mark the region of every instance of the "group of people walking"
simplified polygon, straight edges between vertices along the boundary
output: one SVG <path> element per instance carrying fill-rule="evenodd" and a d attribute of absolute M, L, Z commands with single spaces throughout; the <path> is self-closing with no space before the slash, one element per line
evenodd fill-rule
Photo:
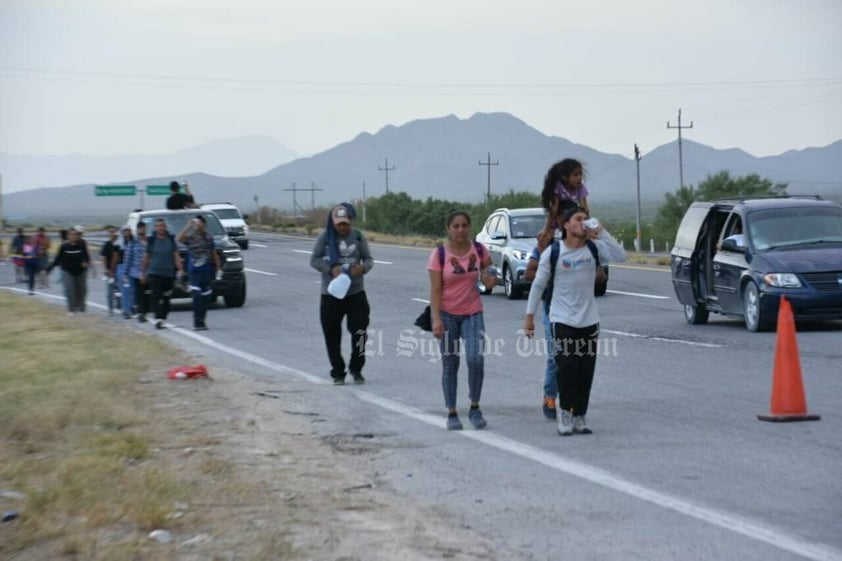
<path fill-rule="evenodd" d="M 539 234 L 527 274 L 534 276 L 523 323 L 523 332 L 528 338 L 535 335 L 534 317 L 540 306 L 549 352 L 545 373 L 542 409 L 546 417 L 558 421 L 558 433 L 563 436 L 592 433 L 586 418 L 596 363 L 600 320 L 594 293 L 600 263 L 624 261 L 624 248 L 599 224 L 589 224 L 588 191 L 583 182 L 583 165 L 575 159 L 565 159 L 552 166 L 546 174 L 541 199 L 547 215 L 546 225 Z M 446 426 L 450 431 L 464 428 L 456 408 L 459 366 L 462 345 L 468 372 L 469 421 L 476 430 L 488 426 L 479 406 L 484 378 L 484 353 L 485 331 L 482 301 L 476 285 L 480 282 L 490 291 L 498 281 L 487 248 L 471 239 L 471 218 L 466 211 L 454 210 L 444 219 L 448 239 L 430 253 L 427 261 L 430 289 L 430 311 L 433 336 L 439 340 L 442 368 L 442 387 L 447 415 Z M 374 262 L 364 235 L 350 226 L 355 214 L 353 207 L 345 202 L 331 210 L 325 229 L 315 243 L 310 265 L 323 274 L 320 317 L 334 384 L 343 384 L 348 372 L 341 351 L 342 320 L 347 316 L 347 328 L 351 335 L 350 373 L 356 383 L 364 383 L 365 345 L 370 312 L 362 277 L 370 271 Z M 350 288 L 344 298 L 331 293 L 330 284 L 344 274 L 351 276 Z"/>
<path fill-rule="evenodd" d="M 193 300 L 193 326 L 195 330 L 207 330 L 206 319 L 209 301 L 213 293 L 212 282 L 222 276 L 222 267 L 213 236 L 208 232 L 204 215 L 198 212 L 177 235 L 170 233 L 165 220 L 157 219 L 152 235 L 147 235 L 147 224 L 138 221 L 135 234 L 129 225 L 107 228 L 108 238 L 100 249 L 108 315 L 115 314 L 115 293 L 120 292 L 120 311 L 125 319 L 136 317 L 141 324 L 148 322 L 147 315 L 153 312 L 156 328 L 163 329 L 169 313 L 171 294 L 177 282 L 186 281 L 181 287 L 190 292 Z M 87 242 L 83 239 L 84 227 L 78 226 L 61 232 L 62 240 L 53 260 L 49 259 L 50 240 L 43 226 L 36 234 L 27 236 L 20 227 L 10 245 L 18 282 L 27 282 L 29 294 L 34 294 L 36 279 L 40 279 L 40 286 L 48 288 L 50 272 L 60 267 L 69 316 L 86 312 L 87 272 L 96 270 Z M 187 264 L 182 260 L 178 242 L 187 247 Z"/>

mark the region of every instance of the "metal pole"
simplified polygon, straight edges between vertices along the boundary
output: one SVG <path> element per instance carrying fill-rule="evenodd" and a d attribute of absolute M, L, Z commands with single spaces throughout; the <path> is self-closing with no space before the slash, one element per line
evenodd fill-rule
<path fill-rule="evenodd" d="M 636 207 L 636 237 L 634 242 L 635 250 L 640 252 L 642 235 L 641 228 L 641 213 L 640 190 L 640 153 L 637 144 L 635 144 L 634 149 L 636 165 L 637 204 Z"/>
<path fill-rule="evenodd" d="M 364 180 L 362 183 L 362 218 L 364 224 L 366 221 L 366 183 Z"/>
<path fill-rule="evenodd" d="M 682 126 L 681 121 L 681 110 L 679 107 L 678 114 L 678 126 L 673 126 L 667 121 L 667 129 L 678 129 L 678 145 L 679 151 L 680 185 L 683 190 L 684 185 L 683 174 L 683 157 L 682 136 L 682 132 L 681 132 L 683 128 L 693 128 L 693 124 L 692 120 L 689 126 Z"/>
<path fill-rule="evenodd" d="M 683 157 L 681 125 L 681 110 L 679 107 L 678 114 L 678 142 L 679 154 L 680 176 L 680 186 L 683 190 L 684 187 L 683 172 Z"/>

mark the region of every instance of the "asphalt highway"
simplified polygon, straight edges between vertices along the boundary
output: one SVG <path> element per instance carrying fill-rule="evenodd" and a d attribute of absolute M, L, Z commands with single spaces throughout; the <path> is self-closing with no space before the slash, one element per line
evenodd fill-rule
<path fill-rule="evenodd" d="M 499 287 L 483 299 L 488 340 L 482 408 L 490 426 L 485 431 L 473 431 L 467 421 L 467 376 L 462 365 L 458 404 L 466 430 L 446 432 L 437 346 L 429 334 L 418 332 L 411 323 L 428 300 L 427 249 L 371 244 L 376 263 L 365 282 L 372 311 L 365 386 L 332 387 L 318 318 L 319 276 L 308 264 L 313 239 L 257 233 L 245 255 L 249 291 L 244 308 L 228 309 L 220 302 L 209 311 L 207 333 L 193 333 L 188 301 L 176 305 L 163 332 L 117 317 L 102 320 L 163 336 L 214 363 L 235 368 L 264 382 L 284 396 L 275 403 L 311 416 L 314 437 L 347 440 L 374 463 L 379 484 L 436 509 L 455 523 L 478 531 L 498 547 L 501 559 L 521 559 L 842 560 L 842 414 L 842 321 L 797 326 L 800 361 L 810 412 L 823 415 L 819 422 L 771 424 L 758 421 L 755 415 L 769 412 L 775 333 L 748 333 L 741 320 L 712 315 L 709 325 L 688 326 L 674 297 L 668 268 L 634 264 L 612 265 L 608 294 L 599 300 L 602 336 L 589 416 L 594 435 L 562 438 L 540 412 L 545 357 L 539 347 L 519 335 L 527 300 L 507 300 Z M 103 282 L 90 279 L 91 314 L 103 315 Z M 8 264 L 0 268 L 0 287 L 20 291 Z M 34 296 L 62 305 L 56 274 L 51 288 Z"/>

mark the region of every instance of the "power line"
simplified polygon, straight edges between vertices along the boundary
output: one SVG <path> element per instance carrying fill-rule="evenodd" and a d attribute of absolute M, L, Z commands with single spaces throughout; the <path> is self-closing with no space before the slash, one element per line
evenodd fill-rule
<path fill-rule="evenodd" d="M 77 78 L 158 81 L 168 84 L 198 82 L 238 85 L 248 85 L 308 87 L 395 88 L 455 89 L 546 89 L 559 90 L 641 88 L 674 88 L 756 86 L 786 86 L 809 87 L 842 83 L 842 77 L 824 77 L 752 80 L 737 80 L 678 82 L 630 82 L 580 83 L 576 84 L 562 83 L 468 83 L 414 82 L 361 82 L 273 79 L 227 76 L 191 76 L 164 74 L 137 74 L 113 72 L 100 72 L 70 69 L 65 70 L 33 67 L 20 67 L 0 65 L 0 72 L 8 73 L 53 75 L 62 77 Z"/>

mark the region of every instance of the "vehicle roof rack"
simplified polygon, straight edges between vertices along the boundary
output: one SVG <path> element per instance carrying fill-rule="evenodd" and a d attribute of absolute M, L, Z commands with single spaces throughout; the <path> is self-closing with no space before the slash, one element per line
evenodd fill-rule
<path fill-rule="evenodd" d="M 716 201 L 730 201 L 739 202 L 751 200 L 774 199 L 802 199 L 823 200 L 822 196 L 816 195 L 746 195 L 748 196 L 725 197 L 716 199 Z"/>
<path fill-rule="evenodd" d="M 229 202 L 225 201 L 219 202 L 221 201 L 216 201 L 218 202 L 204 202 L 199 205 L 201 206 L 206 205 L 221 204 L 225 204 L 233 206 L 237 206 Z"/>

